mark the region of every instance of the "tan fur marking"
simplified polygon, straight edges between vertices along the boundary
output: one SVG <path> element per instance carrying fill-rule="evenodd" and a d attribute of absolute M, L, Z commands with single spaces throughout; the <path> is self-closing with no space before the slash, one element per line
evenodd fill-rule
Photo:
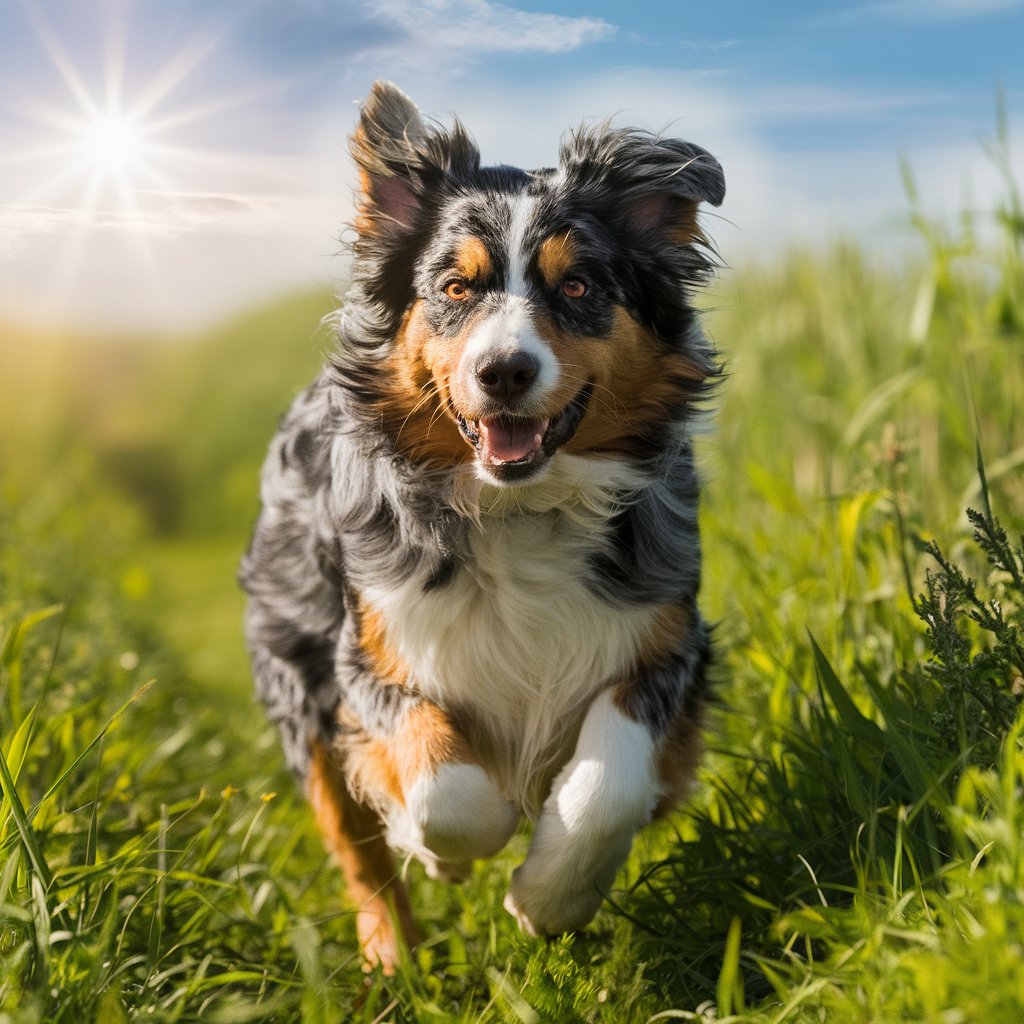
<path fill-rule="evenodd" d="M 383 828 L 377 815 L 367 806 L 356 801 L 348 791 L 341 771 L 323 745 L 315 743 L 312 748 L 307 794 L 325 843 L 342 869 L 349 901 L 355 906 L 357 935 L 368 968 L 379 962 L 387 974 L 393 973 L 400 956 L 400 941 L 414 947 L 419 939 L 405 887 L 396 872 L 392 856 L 383 837 Z"/>
<path fill-rule="evenodd" d="M 435 705 L 425 702 L 412 710 L 407 716 L 401 732 L 399 759 L 401 777 L 406 786 L 413 784 L 418 776 L 427 772 L 434 772 L 443 763 L 472 763 L 476 762 L 465 739 L 458 732 L 445 712 Z"/>
<path fill-rule="evenodd" d="M 493 266 L 489 252 L 483 241 L 477 237 L 469 237 L 462 242 L 456 252 L 455 270 L 469 282 L 477 282 L 487 280 L 493 273 Z"/>
<path fill-rule="evenodd" d="M 694 706 L 680 710 L 670 723 L 661 742 L 658 754 L 658 771 L 662 794 L 655 810 L 655 817 L 659 817 L 672 810 L 687 794 L 703 750 L 702 729 L 704 714 L 703 699 Z M 640 665 L 650 664 L 679 649 L 681 641 L 693 625 L 693 610 L 689 605 L 664 605 L 659 611 L 639 657 Z M 616 707 L 628 717 L 633 718 L 628 709 L 637 681 L 633 678 L 625 681 L 616 687 L 613 697 Z"/>
<path fill-rule="evenodd" d="M 392 735 L 385 738 L 367 737 L 349 742 L 346 763 L 353 788 L 373 804 L 383 807 L 392 802 L 405 806 L 407 792 L 422 774 L 433 774 L 444 763 L 478 763 L 467 743 L 444 712 L 435 705 L 425 702 L 412 709 Z"/>
<path fill-rule="evenodd" d="M 374 159 L 364 130 L 360 124 L 350 138 L 350 150 L 357 165 L 360 187 L 355 197 L 355 215 L 353 226 L 359 235 L 370 235 L 374 233 L 374 206 L 372 198 L 372 180 L 365 165 Z"/>
<path fill-rule="evenodd" d="M 538 250 L 537 261 L 538 268 L 549 287 L 556 288 L 574 267 L 577 253 L 569 231 L 549 236 L 543 240 Z"/>
<path fill-rule="evenodd" d="M 386 367 L 390 389 L 379 405 L 385 431 L 395 438 L 399 451 L 413 460 L 448 468 L 472 458 L 472 450 L 463 438 L 455 421 L 447 413 L 445 397 L 461 351 L 459 340 L 452 341 L 435 336 L 424 316 L 422 299 L 417 301 L 406 314 L 396 336 L 394 350 Z"/>
<path fill-rule="evenodd" d="M 358 235 L 368 235 L 373 233 L 372 205 L 369 197 L 371 185 L 370 178 L 366 171 L 359 169 L 360 190 L 355 199 L 355 215 L 353 226 Z"/>
<path fill-rule="evenodd" d="M 695 772 L 703 751 L 703 736 L 704 705 L 701 701 L 695 708 L 691 708 L 685 713 L 681 711 L 671 723 L 662 742 L 658 760 L 658 773 L 662 786 L 662 795 L 654 810 L 654 817 L 662 817 L 678 805 L 691 789 Z"/>
<path fill-rule="evenodd" d="M 692 609 L 686 605 L 670 604 L 661 607 L 656 614 L 638 658 L 644 664 L 652 664 L 664 657 L 680 650 L 680 641 L 690 632 L 694 620 Z"/>
<path fill-rule="evenodd" d="M 384 807 L 389 801 L 405 806 L 404 792 L 398 763 L 391 743 L 385 740 L 368 738 L 350 748 L 347 764 L 354 789 L 375 806 Z"/>
<path fill-rule="evenodd" d="M 386 684 L 403 685 L 407 684 L 409 673 L 406 664 L 387 642 L 385 625 L 382 617 L 374 608 L 361 608 L 359 614 L 359 646 L 367 656 L 379 680 Z"/>
<path fill-rule="evenodd" d="M 691 628 L 693 617 L 691 609 L 682 605 L 671 604 L 662 606 L 655 614 L 654 619 L 645 635 L 637 657 L 637 669 L 653 666 L 679 651 L 683 639 Z M 629 678 L 616 687 L 613 698 L 617 708 L 631 718 L 629 706 L 636 684 L 636 678 Z"/>
<path fill-rule="evenodd" d="M 593 381 L 594 389 L 587 413 L 565 450 L 579 453 L 589 451 L 613 452 L 621 450 L 621 439 L 639 436 L 663 421 L 685 399 L 683 385 L 703 380 L 702 372 L 683 356 L 664 347 L 622 307 L 617 307 L 610 335 L 597 338 L 581 338 L 563 331 L 550 321 L 539 321 L 538 328 L 556 356 L 563 371 L 563 380 L 552 403 L 566 405 L 585 382 Z"/>

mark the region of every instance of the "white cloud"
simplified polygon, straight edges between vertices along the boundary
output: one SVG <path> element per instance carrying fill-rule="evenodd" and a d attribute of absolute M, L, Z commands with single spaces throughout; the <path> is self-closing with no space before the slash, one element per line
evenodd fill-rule
<path fill-rule="evenodd" d="M 383 0 L 372 5 L 373 16 L 395 23 L 413 36 L 413 51 L 425 46 L 431 53 L 446 52 L 469 54 L 528 52 L 563 53 L 597 41 L 611 38 L 616 32 L 615 26 L 599 18 L 566 16 L 525 11 L 484 0 L 429 0 L 415 4 L 409 0 Z"/>
<path fill-rule="evenodd" d="M 625 37 L 628 43 L 654 48 L 669 49 L 693 52 L 708 52 L 716 55 L 720 53 L 734 48 L 740 44 L 740 39 L 692 39 L 654 38 L 646 34 L 635 32 L 628 32 Z"/>
<path fill-rule="evenodd" d="M 839 88 L 819 85 L 811 90 L 804 85 L 796 86 L 780 85 L 761 90 L 753 102 L 759 112 L 765 115 L 796 119 L 836 118 L 869 116 L 937 106 L 954 102 L 960 98 L 954 92 L 882 90 L 867 88 Z"/>
<path fill-rule="evenodd" d="M 4 249 L 3 239 L 7 239 L 6 248 L 15 251 L 36 236 L 73 231 L 108 231 L 175 237 L 183 232 L 214 228 L 229 229 L 234 231 L 265 230 L 274 220 L 282 201 L 271 197 L 229 195 L 213 193 L 186 193 L 140 191 L 132 193 L 132 202 L 115 208 L 73 208 L 35 204 L 0 205 L 0 251 Z"/>
<path fill-rule="evenodd" d="M 282 204 L 280 200 L 270 197 L 195 192 L 189 193 L 144 191 L 134 194 L 149 207 L 149 214 L 159 223 L 164 224 L 169 232 L 217 227 L 244 230 L 248 224 L 252 229 L 265 227 L 268 219 L 272 219 Z"/>

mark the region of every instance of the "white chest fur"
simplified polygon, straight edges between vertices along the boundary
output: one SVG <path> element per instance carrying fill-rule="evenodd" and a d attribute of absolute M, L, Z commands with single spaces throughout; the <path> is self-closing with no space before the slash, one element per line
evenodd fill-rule
<path fill-rule="evenodd" d="M 469 722 L 470 740 L 509 798 L 527 813 L 536 813 L 554 773 L 571 755 L 583 713 L 593 696 L 628 673 L 652 623 L 653 608 L 615 607 L 590 591 L 584 582 L 588 555 L 601 545 L 613 505 L 596 497 L 592 466 L 587 470 L 588 492 L 566 506 L 565 473 L 547 483 L 547 495 L 559 498 L 559 507 L 545 509 L 539 492 L 532 495 L 529 508 L 510 509 L 504 499 L 478 517 L 479 527 L 470 532 L 469 549 L 455 577 L 444 587 L 425 592 L 422 578 L 412 578 L 398 588 L 364 595 L 384 618 L 389 643 L 405 663 L 418 690 L 445 707 L 459 709 Z M 606 500 L 612 486 L 605 482 L 602 492 Z"/>

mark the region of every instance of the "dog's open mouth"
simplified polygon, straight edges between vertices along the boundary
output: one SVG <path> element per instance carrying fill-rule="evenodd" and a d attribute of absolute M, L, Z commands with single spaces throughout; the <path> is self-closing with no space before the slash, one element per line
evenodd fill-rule
<path fill-rule="evenodd" d="M 492 464 L 506 464 L 530 461 L 541 447 L 550 423 L 550 419 L 537 420 L 506 417 L 485 417 L 477 421 L 480 453 Z"/>
<path fill-rule="evenodd" d="M 502 414 L 469 420 L 452 407 L 463 436 L 477 452 L 482 464 L 493 471 L 529 466 L 550 456 L 573 437 L 586 411 L 594 386 L 588 382 L 561 412 L 550 418 L 531 418 Z"/>

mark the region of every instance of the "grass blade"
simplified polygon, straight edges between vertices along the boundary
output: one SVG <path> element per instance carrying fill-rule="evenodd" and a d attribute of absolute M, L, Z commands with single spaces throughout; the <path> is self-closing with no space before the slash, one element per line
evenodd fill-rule
<path fill-rule="evenodd" d="M 882 729 L 859 710 L 818 645 L 813 635 L 809 635 L 819 682 L 825 688 L 842 723 L 858 741 L 875 753 L 884 751 L 887 746 L 886 736 Z"/>
<path fill-rule="evenodd" d="M 6 637 L 0 656 L 0 665 L 6 672 L 8 679 L 8 705 L 12 722 L 21 722 L 21 695 L 22 683 L 21 660 L 28 632 L 38 624 L 62 612 L 65 606 L 59 604 L 54 604 L 24 616 L 18 624 Z"/>
<path fill-rule="evenodd" d="M 981 447 L 980 440 L 976 437 L 975 443 L 976 455 L 976 466 L 980 485 L 982 505 L 986 518 L 991 522 L 993 518 L 988 482 L 986 474 L 984 458 Z"/>
<path fill-rule="evenodd" d="M 0 782 L 5 798 L 9 801 L 13 817 L 21 837 L 22 844 L 33 868 L 47 891 L 52 881 L 52 873 L 48 865 L 37 836 L 31 825 L 19 796 L 5 756 L 0 748 Z"/>
<path fill-rule="evenodd" d="M 31 742 L 31 737 L 38 705 L 34 705 L 17 730 L 12 738 L 8 748 L 6 758 L 13 786 L 17 785 L 27 752 Z M 2 843 L 7 833 L 7 825 L 11 815 L 11 804 L 5 793 L 0 802 L 0 843 Z"/>
<path fill-rule="evenodd" d="M 66 781 L 77 769 L 103 739 L 110 729 L 132 704 L 138 700 L 151 688 L 155 685 L 156 680 L 151 680 L 136 691 L 108 720 L 105 724 L 74 760 L 49 787 L 43 796 L 33 807 L 29 816 L 29 820 L 33 820 L 41 807 L 59 791 Z"/>
<path fill-rule="evenodd" d="M 717 1013 L 718 1017 L 728 1017 L 735 1009 L 740 1011 L 744 1010 L 744 998 L 739 966 L 741 939 L 741 920 L 737 917 L 732 917 L 726 941 L 723 963 L 716 987 Z"/>

